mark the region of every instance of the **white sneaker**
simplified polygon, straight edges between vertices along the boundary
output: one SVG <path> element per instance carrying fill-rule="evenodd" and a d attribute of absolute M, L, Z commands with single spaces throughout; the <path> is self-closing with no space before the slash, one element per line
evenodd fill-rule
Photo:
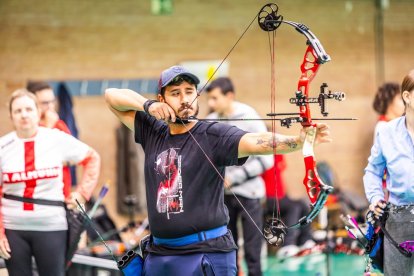
<path fill-rule="evenodd" d="M 301 251 L 302 250 L 306 249 L 310 249 L 314 247 L 315 247 L 316 243 L 312 240 L 307 240 L 304 244 L 299 247 Z"/>
<path fill-rule="evenodd" d="M 282 259 L 283 259 L 294 256 L 295 255 L 299 252 L 299 247 L 295 245 L 289 245 L 282 247 L 277 251 L 276 256 L 277 258 Z"/>

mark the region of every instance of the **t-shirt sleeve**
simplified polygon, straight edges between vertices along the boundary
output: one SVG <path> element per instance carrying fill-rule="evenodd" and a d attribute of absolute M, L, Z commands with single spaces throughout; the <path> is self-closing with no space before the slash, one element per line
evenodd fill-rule
<path fill-rule="evenodd" d="M 76 164 L 84 160 L 87 156 L 90 150 L 90 147 L 81 141 L 69 134 L 65 133 L 62 131 L 56 130 L 56 135 L 58 135 L 59 143 L 59 147 L 61 147 L 62 157 L 63 155 L 63 161 L 68 162 L 71 164 Z"/>
<path fill-rule="evenodd" d="M 148 139 L 150 139 L 152 133 L 159 131 L 159 129 L 167 125 L 161 121 L 157 120 L 152 116 L 149 115 L 144 112 L 140 111 L 137 111 L 135 116 L 134 125 L 134 134 L 135 142 L 141 144 L 145 150 L 145 144 Z"/>
<path fill-rule="evenodd" d="M 223 166 L 232 166 L 236 165 L 238 166 L 243 165 L 246 161 L 248 157 L 238 158 L 238 151 L 240 139 L 248 132 L 242 130 L 236 127 L 225 124 L 218 123 L 214 123 L 208 132 L 213 136 L 208 139 L 213 139 L 213 148 L 215 160 L 218 165 Z"/>

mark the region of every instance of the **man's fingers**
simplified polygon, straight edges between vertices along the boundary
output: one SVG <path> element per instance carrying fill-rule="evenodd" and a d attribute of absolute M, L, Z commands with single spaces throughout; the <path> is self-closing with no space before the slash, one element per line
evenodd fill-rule
<path fill-rule="evenodd" d="M 329 126 L 327 124 L 323 123 L 318 123 L 317 122 L 316 127 L 318 130 L 318 131 L 322 131 L 329 130 Z"/>
<path fill-rule="evenodd" d="M 330 130 L 329 129 L 325 129 L 321 131 L 319 131 L 320 134 L 325 136 L 330 135 Z"/>
<path fill-rule="evenodd" d="M 160 120 L 164 120 L 166 115 L 165 115 L 163 106 L 159 106 L 161 107 L 157 108 L 157 113 L 159 114 Z"/>
<path fill-rule="evenodd" d="M 155 102 L 157 103 L 152 104 L 149 109 L 149 114 L 156 118 L 158 120 L 162 119 L 164 118 L 163 114 L 164 115 L 162 111 L 162 107 L 163 103 Z"/>
<path fill-rule="evenodd" d="M 326 129 L 328 130 L 325 130 L 321 132 L 319 132 L 320 136 L 324 138 L 326 138 L 330 136 L 330 130 Z"/>
<path fill-rule="evenodd" d="M 159 112 L 157 111 L 155 111 L 153 115 L 157 120 L 161 120 L 162 117 L 161 116 Z"/>
<path fill-rule="evenodd" d="M 176 120 L 176 116 L 174 110 L 169 106 L 167 106 L 168 111 L 172 122 L 175 122 Z"/>
<path fill-rule="evenodd" d="M 169 107 L 168 105 L 164 105 L 162 109 L 162 111 L 164 115 L 164 121 L 168 122 L 171 121 L 172 118 L 171 117 L 170 110 L 169 112 Z"/>
<path fill-rule="evenodd" d="M 156 118 L 158 120 L 163 120 L 167 122 L 170 121 L 175 122 L 176 118 L 174 110 L 167 104 L 165 103 L 155 103 L 157 104 L 153 104 L 154 108 L 155 109 L 150 109 L 150 114 Z"/>
<path fill-rule="evenodd" d="M 332 142 L 332 138 L 328 137 L 322 137 L 319 139 L 319 143 L 327 143 Z"/>
<path fill-rule="evenodd" d="M 330 136 L 330 132 L 328 124 L 318 123 L 316 125 L 317 136 L 316 143 L 327 143 L 332 142 L 332 140 Z M 306 131 L 308 131 L 307 128 Z"/>

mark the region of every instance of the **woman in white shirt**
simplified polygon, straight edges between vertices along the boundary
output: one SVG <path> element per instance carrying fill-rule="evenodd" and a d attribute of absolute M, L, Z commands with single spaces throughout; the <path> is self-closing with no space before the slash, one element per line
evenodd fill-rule
<path fill-rule="evenodd" d="M 404 79 L 401 86 L 401 94 L 405 109 L 405 114 L 389 122 L 382 124 L 377 130 L 370 156 L 368 160 L 368 164 L 365 170 L 364 181 L 365 192 L 368 200 L 371 204 L 369 209 L 375 213 L 376 218 L 380 218 L 384 214 L 385 202 L 384 192 L 382 188 L 382 178 L 384 173 L 384 169 L 387 168 L 387 188 L 389 192 L 389 202 L 391 206 L 388 219 L 386 223 L 386 228 L 390 234 L 396 241 L 400 243 L 407 240 L 414 240 L 414 137 L 414 69 Z M 391 244 L 389 240 L 385 238 L 384 249 L 384 271 L 385 275 L 412 275 L 414 266 L 414 258 L 407 258 L 400 254 L 396 247 Z"/>
<path fill-rule="evenodd" d="M 0 138 L 0 173 L 1 178 L 0 195 L 1 202 L 0 223 L 0 257 L 5 259 L 9 275 L 32 275 L 32 256 L 34 256 L 38 270 L 39 275 L 65 275 L 65 258 L 68 227 L 64 205 L 65 198 L 63 192 L 62 166 L 69 164 L 79 164 L 83 166 L 83 173 L 81 183 L 66 202 L 68 208 L 75 208 L 76 200 L 83 202 L 89 199 L 97 182 L 100 163 L 99 155 L 90 147 L 70 135 L 58 130 L 45 128 L 39 126 L 40 115 L 35 96 L 26 90 L 20 89 L 13 93 L 9 102 L 9 112 L 15 131 L 11 132 Z M 42 200 L 61 202 L 62 206 L 52 206 L 41 204 Z"/>

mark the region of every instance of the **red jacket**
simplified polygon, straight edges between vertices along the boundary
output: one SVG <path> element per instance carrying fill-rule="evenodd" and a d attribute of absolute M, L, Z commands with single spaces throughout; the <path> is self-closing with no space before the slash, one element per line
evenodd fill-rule
<path fill-rule="evenodd" d="M 279 199 L 285 197 L 285 184 L 283 179 L 282 174 L 286 167 L 285 159 L 283 155 L 274 155 L 274 166 L 263 173 L 262 177 L 265 183 L 266 189 L 266 198 L 273 198 L 277 197 Z"/>

